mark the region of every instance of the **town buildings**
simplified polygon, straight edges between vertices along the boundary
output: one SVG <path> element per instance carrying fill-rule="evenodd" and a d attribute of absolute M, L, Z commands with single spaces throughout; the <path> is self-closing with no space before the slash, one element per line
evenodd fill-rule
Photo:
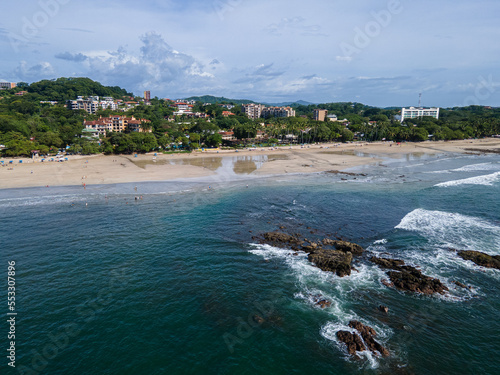
<path fill-rule="evenodd" d="M 112 116 L 104 118 L 102 116 L 99 120 L 89 121 L 85 120 L 84 122 L 85 130 L 93 132 L 96 137 L 101 135 L 105 136 L 109 132 L 122 132 L 126 130 L 133 132 L 152 132 L 152 129 L 145 126 L 151 121 L 144 119 L 137 119 L 133 117 L 133 116 L 129 118 L 125 116 Z"/>
<path fill-rule="evenodd" d="M 16 83 L 12 82 L 0 82 L 0 89 L 11 89 L 16 87 L 17 85 Z"/>
<path fill-rule="evenodd" d="M 243 104 L 242 107 L 245 114 L 248 118 L 255 119 L 261 118 L 280 117 L 291 117 L 295 116 L 295 111 L 290 107 L 267 107 L 263 105 L 251 103 L 252 104 Z"/>
<path fill-rule="evenodd" d="M 315 121 L 325 121 L 325 118 L 328 112 L 327 110 L 321 109 L 314 109 L 313 113 L 313 117 Z"/>
<path fill-rule="evenodd" d="M 102 100 L 99 100 L 99 96 L 91 96 L 85 99 L 83 96 L 78 96 L 76 100 L 71 100 L 67 101 L 67 107 L 72 110 L 83 110 L 90 114 L 96 114 L 99 109 L 105 109 L 118 110 L 118 103 L 115 102 L 112 97 L 103 97 Z"/>
<path fill-rule="evenodd" d="M 265 118 L 276 117 L 294 117 L 295 115 L 295 110 L 294 110 L 290 107 L 265 107 L 263 108 L 261 113 L 261 117 Z"/>
<path fill-rule="evenodd" d="M 261 117 L 262 111 L 265 107 L 265 106 L 259 104 L 255 104 L 251 103 L 252 104 L 243 104 L 242 107 L 244 112 L 247 117 L 252 119 L 256 119 Z"/>
<path fill-rule="evenodd" d="M 150 101 L 151 97 L 150 91 L 144 91 L 144 100 L 146 101 Z"/>
<path fill-rule="evenodd" d="M 401 120 L 399 121 L 403 122 L 406 119 L 411 119 L 425 117 L 425 116 L 432 117 L 436 119 L 440 118 L 439 117 L 439 108 L 425 108 L 421 107 L 417 108 L 413 107 L 408 107 L 410 108 L 402 108 L 401 115 Z"/>

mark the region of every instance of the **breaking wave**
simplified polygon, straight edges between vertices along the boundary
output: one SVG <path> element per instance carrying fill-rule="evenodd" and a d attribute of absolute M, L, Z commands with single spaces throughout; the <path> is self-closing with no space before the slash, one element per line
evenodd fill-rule
<path fill-rule="evenodd" d="M 487 175 L 473 177 L 464 179 L 456 180 L 449 181 L 437 184 L 434 186 L 441 187 L 446 187 L 464 185 L 480 185 L 491 186 L 500 179 L 500 172 L 495 172 L 495 173 Z"/>
<path fill-rule="evenodd" d="M 423 209 L 416 209 L 405 216 L 395 228 L 416 232 L 428 239 L 435 241 L 437 245 L 453 247 L 458 247 L 464 249 L 473 249 L 482 251 L 494 249 L 500 249 L 500 227 L 480 218 L 455 213 L 451 213 L 439 211 L 431 211 Z"/>

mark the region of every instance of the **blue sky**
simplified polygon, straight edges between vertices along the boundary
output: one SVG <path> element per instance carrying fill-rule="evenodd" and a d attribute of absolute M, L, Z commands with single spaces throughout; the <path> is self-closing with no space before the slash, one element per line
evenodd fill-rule
<path fill-rule="evenodd" d="M 89 77 L 107 85 L 118 85 L 137 94 L 149 89 L 153 96 L 172 99 L 204 94 L 270 102 L 302 100 L 313 102 L 354 101 L 377 106 L 417 105 L 419 92 L 424 106 L 460 106 L 474 104 L 498 106 L 500 98 L 500 43 L 496 40 L 500 34 L 500 2 L 496 0 L 432 0 L 310 0 L 203 0 L 152 0 L 145 2 L 126 0 L 95 1 L 55 0 L 25 0 L 21 2 L 1 2 L 0 9 L 0 80 L 29 82 L 60 77 Z"/>

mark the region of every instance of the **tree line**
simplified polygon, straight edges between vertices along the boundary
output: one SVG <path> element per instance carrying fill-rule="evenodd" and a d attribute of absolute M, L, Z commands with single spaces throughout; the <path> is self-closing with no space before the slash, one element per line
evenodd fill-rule
<path fill-rule="evenodd" d="M 235 102 L 231 111 L 234 115 L 223 117 L 224 108 L 217 103 L 206 105 L 201 101 L 194 104 L 193 111 L 205 113 L 209 118 L 189 118 L 183 115 L 173 118 L 174 111 L 169 102 L 156 98 L 151 99 L 150 105 L 141 104 L 124 113 L 107 109 L 91 115 L 83 111 L 74 111 L 64 107 L 65 101 L 80 95 L 84 96 L 97 95 L 126 100 L 133 98 L 132 94 L 119 87 L 107 87 L 87 78 L 61 78 L 54 80 L 46 80 L 30 84 L 20 83 L 17 88 L 0 91 L 0 144 L 4 156 L 29 156 L 32 150 L 37 150 L 44 155 L 68 147 L 69 152 L 86 154 L 97 153 L 124 153 L 147 152 L 154 150 L 190 150 L 202 147 L 216 147 L 222 144 L 235 147 L 251 144 L 308 143 L 332 141 L 347 142 L 355 140 L 372 141 L 388 140 L 402 141 L 448 140 L 485 137 L 500 134 L 500 109 L 476 106 L 441 109 L 439 119 L 426 118 L 406 120 L 402 123 L 394 117 L 400 112 L 399 108 L 378 108 L 356 103 L 331 103 L 315 105 L 295 105 L 296 117 L 251 120 L 244 115 L 241 105 Z M 124 115 L 150 121 L 151 133 L 109 133 L 106 137 L 96 140 L 86 137 L 82 131 L 84 120 L 93 120 L 113 115 Z M 335 114 L 340 121 L 313 121 L 313 112 L 315 108 L 325 109 L 331 114 Z M 235 141 L 225 141 L 219 133 L 221 130 L 234 132 Z M 58 101 L 58 105 L 49 105 L 40 101 Z M 21 91 L 28 91 L 22 96 L 14 95 Z M 230 99 L 220 98 L 226 103 L 231 104 Z"/>

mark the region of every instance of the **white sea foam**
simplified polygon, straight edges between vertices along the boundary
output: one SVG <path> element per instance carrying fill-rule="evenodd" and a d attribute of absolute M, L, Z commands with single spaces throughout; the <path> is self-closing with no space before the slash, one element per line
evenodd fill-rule
<path fill-rule="evenodd" d="M 460 168 L 454 169 L 451 171 L 456 172 L 464 172 L 483 171 L 487 171 L 496 170 L 500 169 L 500 165 L 489 162 L 490 163 L 483 163 L 467 165 Z"/>
<path fill-rule="evenodd" d="M 307 254 L 303 252 L 296 252 L 289 249 L 284 249 L 275 247 L 265 244 L 250 244 L 253 248 L 250 253 L 264 257 L 265 260 L 276 258 L 282 259 L 294 272 L 299 282 L 303 282 L 306 279 L 312 277 L 318 280 L 325 281 L 330 281 L 337 276 L 332 273 L 324 272 L 310 263 L 307 259 Z M 292 255 L 296 253 L 299 255 Z"/>
<path fill-rule="evenodd" d="M 463 249 L 472 249 L 489 252 L 493 249 L 500 250 L 500 227 L 480 218 L 455 213 L 451 213 L 439 211 L 431 211 L 423 209 L 416 209 L 405 216 L 395 228 L 416 232 L 429 239 L 435 242 L 435 245 L 442 246 L 457 247 Z"/>
<path fill-rule="evenodd" d="M 374 241 L 374 244 L 377 245 L 382 245 L 387 243 L 388 242 L 387 239 L 380 239 L 382 240 L 378 240 Z"/>
<path fill-rule="evenodd" d="M 449 174 L 453 173 L 449 170 L 438 170 L 436 171 L 430 171 L 422 172 L 425 174 Z"/>
<path fill-rule="evenodd" d="M 496 182 L 500 180 L 500 172 L 495 172 L 495 173 L 487 175 L 478 176 L 464 179 L 456 180 L 449 181 L 437 184 L 434 186 L 441 187 L 446 187 L 464 185 L 480 185 L 491 186 Z"/>

